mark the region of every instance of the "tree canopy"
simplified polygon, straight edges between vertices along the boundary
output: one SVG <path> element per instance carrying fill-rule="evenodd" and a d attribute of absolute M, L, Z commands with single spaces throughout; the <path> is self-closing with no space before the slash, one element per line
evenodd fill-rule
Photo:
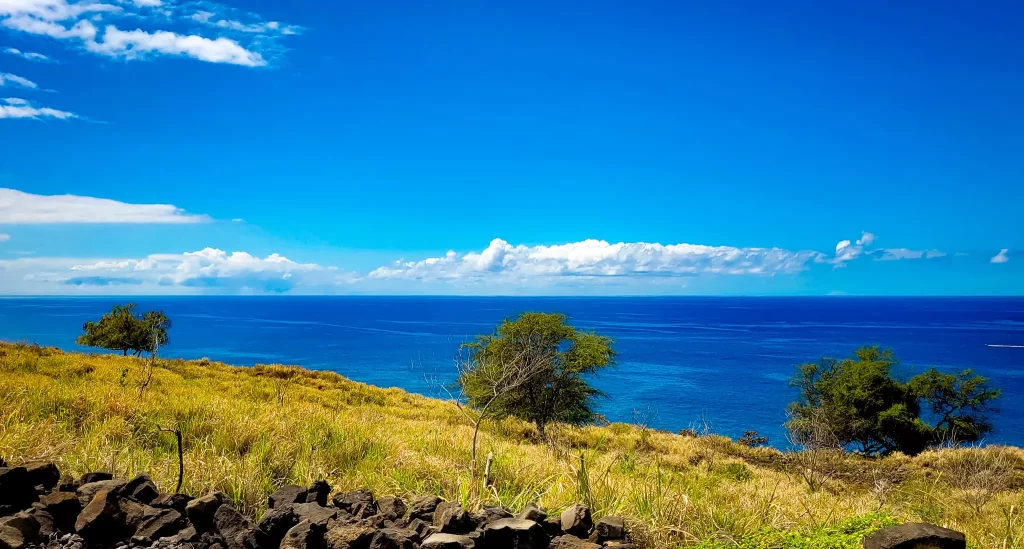
<path fill-rule="evenodd" d="M 893 369 L 898 363 L 892 352 L 874 347 L 863 347 L 855 351 L 854 357 L 841 360 L 826 358 L 820 362 L 801 365 L 791 384 L 799 389 L 799 399 L 789 406 L 790 416 L 787 427 L 799 442 L 825 427 L 838 443 L 866 454 L 888 453 L 898 451 L 913 455 L 932 444 L 970 442 L 979 440 L 993 430 L 987 415 L 993 411 L 991 404 L 1001 392 L 990 387 L 987 379 L 967 370 L 954 374 L 944 373 L 932 368 L 903 383 L 894 376 Z"/>
<path fill-rule="evenodd" d="M 122 351 L 125 356 L 129 351 L 137 356 L 145 352 L 153 353 L 159 347 L 167 344 L 170 321 L 162 311 L 148 311 L 140 316 L 136 314 L 136 304 L 130 303 L 126 305 L 116 305 L 96 322 L 86 322 L 83 327 L 84 333 L 76 339 L 76 344 Z"/>
<path fill-rule="evenodd" d="M 611 338 L 579 330 L 567 324 L 567 317 L 561 314 L 525 313 L 514 320 L 504 320 L 494 334 L 480 336 L 463 347 L 469 351 L 469 358 L 460 369 L 458 383 L 471 406 L 485 414 L 514 416 L 534 423 L 543 437 L 547 423 L 554 421 L 576 424 L 588 423 L 595 418 L 594 400 L 603 394 L 589 385 L 585 377 L 614 363 L 615 356 Z"/>

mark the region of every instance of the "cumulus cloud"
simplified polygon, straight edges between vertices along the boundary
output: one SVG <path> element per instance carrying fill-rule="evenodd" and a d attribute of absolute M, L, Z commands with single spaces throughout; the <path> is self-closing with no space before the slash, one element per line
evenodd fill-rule
<path fill-rule="evenodd" d="M 274 38 L 298 33 L 301 28 L 274 21 L 264 21 L 258 15 L 234 10 L 213 2 L 176 2 L 168 0 L 116 0 L 119 4 L 90 0 L 0 0 L 0 24 L 14 30 L 58 39 L 79 41 L 85 50 L 98 54 L 132 60 L 167 55 L 188 57 L 207 62 L 232 64 L 253 67 L 267 65 L 266 59 L 259 49 L 270 49 Z M 146 24 L 129 31 L 106 20 L 128 18 Z M 92 21 L 107 21 L 101 31 Z M 173 24 L 175 29 L 145 27 Z M 195 12 L 195 5 L 202 5 L 205 11 Z M 222 17 L 224 13 L 236 14 L 234 18 Z M 179 27 L 193 27 L 181 33 Z M 217 36 L 207 36 L 215 29 Z"/>
<path fill-rule="evenodd" d="M 176 206 L 164 204 L 133 204 L 107 199 L 73 195 L 40 195 L 27 193 L 13 189 L 0 188 L 0 225 L 7 224 L 97 223 L 200 223 L 209 221 L 208 216 L 188 214 Z"/>
<path fill-rule="evenodd" d="M 0 86 L 11 86 L 32 89 L 38 89 L 38 85 L 30 80 L 26 78 L 10 73 L 0 73 Z"/>
<path fill-rule="evenodd" d="M 990 262 L 996 264 L 1000 264 L 1008 262 L 1009 260 L 1008 254 L 1009 250 L 1004 248 L 1000 250 L 997 254 L 990 259 Z"/>
<path fill-rule="evenodd" d="M 947 256 L 945 252 L 936 249 L 916 250 L 905 248 L 890 248 L 876 249 L 872 248 L 877 236 L 869 232 L 863 232 L 860 238 L 853 241 L 848 239 L 840 241 L 836 245 L 834 255 L 830 258 L 822 256 L 817 260 L 833 264 L 836 268 L 843 267 L 848 263 L 862 257 L 871 257 L 878 261 L 891 261 L 909 259 L 932 259 Z"/>
<path fill-rule="evenodd" d="M 692 276 L 704 273 L 719 274 L 760 274 L 791 273 L 804 270 L 809 262 L 820 254 L 812 251 L 793 251 L 776 248 L 744 248 L 687 244 L 633 243 L 611 243 L 599 240 L 591 240 L 552 246 L 538 246 L 512 245 L 501 239 L 494 239 L 484 251 L 460 254 L 450 250 L 445 256 L 428 258 L 417 261 L 402 261 L 373 270 L 368 277 L 380 279 L 447 280 L 499 279 L 512 280 L 560 277 L 673 277 Z"/>
<path fill-rule="evenodd" d="M 49 57 L 43 54 L 32 52 L 25 52 L 13 47 L 8 47 L 3 50 L 5 53 L 17 56 L 27 60 L 33 61 L 44 62 L 50 61 Z"/>
<path fill-rule="evenodd" d="M 4 104 L 0 104 L 0 119 L 37 119 L 50 118 L 64 120 L 79 117 L 71 112 L 45 107 L 37 107 L 27 100 L 20 98 L 12 98 L 14 97 L 1 100 Z"/>

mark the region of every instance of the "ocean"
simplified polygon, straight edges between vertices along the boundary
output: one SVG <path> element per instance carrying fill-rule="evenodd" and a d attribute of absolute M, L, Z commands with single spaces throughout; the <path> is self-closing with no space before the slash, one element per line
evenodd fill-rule
<path fill-rule="evenodd" d="M 594 385 L 609 396 L 598 407 L 611 421 L 640 422 L 671 431 L 707 425 L 714 432 L 738 438 L 747 429 L 769 436 L 771 445 L 787 447 L 784 428 L 786 405 L 796 397 L 788 382 L 798 364 L 829 356 L 846 357 L 862 344 L 892 348 L 901 362 L 898 372 L 907 376 L 931 366 L 947 371 L 972 367 L 1003 391 L 995 418 L 996 431 L 985 442 L 1024 445 L 1024 298 L 696 297 L 645 298 L 295 297 L 270 297 L 0 298 L 0 340 L 29 342 L 93 352 L 73 344 L 85 321 L 98 318 L 114 304 L 135 301 L 141 310 L 162 309 L 172 321 L 169 345 L 161 349 L 161 356 L 210 359 L 240 365 L 279 363 L 335 371 L 349 378 L 380 386 L 392 386 L 431 396 L 444 396 L 438 385 L 453 380 L 459 346 L 477 334 L 491 332 L 499 321 L 524 311 L 565 312 L 576 326 L 613 337 L 619 363 L 592 379 Z"/>

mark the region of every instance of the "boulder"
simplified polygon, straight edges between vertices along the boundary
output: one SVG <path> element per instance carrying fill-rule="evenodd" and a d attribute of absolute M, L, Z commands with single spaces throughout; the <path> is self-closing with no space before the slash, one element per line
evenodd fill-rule
<path fill-rule="evenodd" d="M 964 534 L 956 531 L 925 523 L 909 523 L 881 530 L 867 537 L 863 541 L 864 549 L 966 549 L 966 539 Z"/>
<path fill-rule="evenodd" d="M 151 512 L 147 513 L 139 523 L 132 538 L 134 542 L 148 545 L 159 539 L 176 535 L 181 531 L 184 525 L 183 515 L 174 509 L 158 508 L 153 508 Z"/>
<path fill-rule="evenodd" d="M 409 520 L 418 518 L 428 522 L 432 522 L 434 510 L 442 501 L 439 497 L 431 495 L 420 496 L 412 500 L 408 506 Z"/>
<path fill-rule="evenodd" d="M 425 539 L 421 545 L 421 549 L 473 549 L 475 544 L 473 539 L 463 535 L 457 535 L 445 533 L 435 533 Z"/>
<path fill-rule="evenodd" d="M 326 547 L 329 549 L 367 549 L 375 533 L 375 529 L 359 525 L 338 525 L 328 530 L 325 536 Z"/>
<path fill-rule="evenodd" d="M 280 545 L 280 549 L 321 549 L 325 548 L 324 535 L 326 532 L 326 525 L 313 523 L 307 520 L 302 520 L 288 531 L 285 536 Z"/>
<path fill-rule="evenodd" d="M 567 534 L 573 535 L 580 538 L 587 538 L 593 526 L 593 521 L 589 508 L 580 504 L 576 504 L 563 511 L 560 516 L 560 522 L 562 531 Z"/>
<path fill-rule="evenodd" d="M 475 520 L 480 524 L 484 524 L 505 518 L 512 518 L 513 516 L 510 512 L 503 508 L 494 506 L 483 507 L 483 509 L 474 515 Z"/>
<path fill-rule="evenodd" d="M 517 516 L 517 518 L 535 521 L 533 522 L 544 523 L 548 517 L 547 513 L 534 504 L 528 504 Z"/>
<path fill-rule="evenodd" d="M 158 508 L 172 509 L 184 515 L 187 504 L 195 498 L 184 494 L 165 494 L 159 496 L 150 503 L 151 506 Z"/>
<path fill-rule="evenodd" d="M 277 549 L 287 532 L 300 521 L 289 505 L 278 509 L 273 509 L 266 513 L 256 526 L 248 542 L 249 547 L 258 548 L 268 547 Z"/>
<path fill-rule="evenodd" d="M 442 502 L 435 509 L 433 515 L 433 525 L 442 533 L 454 533 L 456 534 L 469 532 L 476 528 L 476 523 L 472 517 L 456 502 Z"/>
<path fill-rule="evenodd" d="M 112 474 L 103 472 L 89 472 L 91 473 L 86 473 L 79 479 L 78 484 L 82 485 L 100 481 L 110 480 L 114 479 L 113 478 Z"/>
<path fill-rule="evenodd" d="M 305 501 L 307 503 L 316 503 L 322 506 L 326 506 L 328 502 L 328 498 L 331 488 L 327 482 L 321 480 L 313 483 L 307 490 Z"/>
<path fill-rule="evenodd" d="M 332 501 L 335 507 L 357 518 L 362 518 L 371 516 L 377 514 L 377 507 L 372 493 L 367 490 L 357 490 L 353 491 L 338 493 L 333 496 Z"/>
<path fill-rule="evenodd" d="M 188 526 L 178 532 L 178 533 L 168 537 L 164 537 L 159 540 L 173 547 L 182 544 L 188 543 L 190 544 L 199 540 L 200 536 L 193 526 Z"/>
<path fill-rule="evenodd" d="M 252 527 L 249 521 L 240 513 L 235 508 L 228 504 L 223 504 L 217 508 L 214 514 L 214 524 L 216 529 L 220 534 L 226 545 L 227 549 L 243 549 L 246 535 Z"/>
<path fill-rule="evenodd" d="M 563 534 L 561 526 L 561 519 L 559 515 L 554 515 L 546 518 L 541 524 L 550 537 L 556 537 Z"/>
<path fill-rule="evenodd" d="M 227 502 L 228 498 L 223 492 L 213 492 L 202 497 L 194 499 L 187 504 L 185 510 L 185 515 L 198 532 L 205 532 L 211 530 L 214 526 L 214 517 L 217 510 L 220 506 Z"/>
<path fill-rule="evenodd" d="M 75 493 L 55 491 L 41 496 L 37 505 L 48 513 L 53 517 L 55 529 L 67 533 L 73 532 L 75 520 L 81 511 L 82 507 L 78 498 Z"/>
<path fill-rule="evenodd" d="M 14 515 L 0 518 L 0 527 L 7 527 L 16 529 L 25 541 L 32 541 L 36 539 L 40 531 L 40 524 L 37 518 L 26 512 L 20 512 Z"/>
<path fill-rule="evenodd" d="M 397 528 L 385 528 L 375 532 L 369 543 L 368 549 L 415 549 L 419 538 L 415 532 L 407 529 Z"/>
<path fill-rule="evenodd" d="M 158 490 L 155 484 L 147 474 L 142 474 L 127 482 L 124 486 L 120 488 L 118 492 L 120 496 L 127 496 L 145 504 L 149 504 L 160 495 Z"/>
<path fill-rule="evenodd" d="M 36 520 L 39 526 L 38 530 L 37 537 L 44 540 L 48 539 L 57 532 L 54 517 L 48 512 L 41 508 L 34 507 L 25 512 L 31 517 Z"/>
<path fill-rule="evenodd" d="M 615 540 L 621 540 L 625 538 L 626 534 L 625 520 L 621 517 L 615 516 L 606 516 L 595 523 L 594 529 L 598 537 L 598 541 L 602 543 L 606 541 Z"/>
<path fill-rule="evenodd" d="M 329 520 L 338 519 L 338 510 L 333 508 L 321 506 L 315 503 L 301 503 L 291 505 L 290 507 L 297 517 L 300 522 L 306 520 L 312 523 L 319 524 L 326 526 Z"/>
<path fill-rule="evenodd" d="M 572 535 L 566 534 L 551 539 L 549 549 L 601 549 L 602 546 L 596 543 L 584 540 Z"/>
<path fill-rule="evenodd" d="M 287 504 L 302 503 L 306 502 L 307 492 L 305 488 L 295 485 L 286 485 L 273 492 L 268 498 L 268 506 L 272 509 Z"/>
<path fill-rule="evenodd" d="M 533 521 L 514 518 L 504 518 L 487 524 L 484 528 L 482 540 L 487 549 L 544 549 L 548 546 L 549 537 L 541 526 Z"/>
<path fill-rule="evenodd" d="M 26 540 L 23 534 L 15 528 L 8 526 L 0 526 L 0 549 L 21 549 L 26 548 L 29 544 L 29 540 Z"/>
<path fill-rule="evenodd" d="M 610 541 L 603 544 L 604 549 L 638 549 L 638 547 L 634 544 L 622 541 Z"/>
<path fill-rule="evenodd" d="M 406 514 L 407 510 L 406 506 L 402 499 L 395 497 L 384 497 L 376 501 L 378 513 L 388 520 L 397 521 L 401 521 Z"/>
<path fill-rule="evenodd" d="M 59 470 L 55 464 L 51 462 L 32 462 L 24 465 L 28 476 L 28 481 L 31 486 L 42 486 L 44 492 L 49 492 L 56 486 L 60 480 L 60 474 Z"/>
<path fill-rule="evenodd" d="M 31 505 L 36 499 L 36 492 L 33 484 L 31 484 L 27 469 L 23 467 L 0 467 L 0 506 L 5 506 L 10 511 L 20 511 Z"/>
<path fill-rule="evenodd" d="M 123 481 L 108 479 L 86 483 L 82 483 L 76 491 L 80 503 L 83 508 L 87 506 L 96 494 L 101 491 L 109 491 L 116 494 L 125 484 Z"/>
<path fill-rule="evenodd" d="M 422 519 L 416 518 L 408 521 L 407 529 L 416 533 L 419 539 L 423 539 L 436 532 L 436 528 L 429 523 Z"/>
<path fill-rule="evenodd" d="M 123 516 L 115 494 L 107 490 L 101 490 L 94 495 L 78 516 L 75 523 L 75 532 L 91 544 L 110 545 L 124 538 Z"/>
<path fill-rule="evenodd" d="M 118 497 L 117 502 L 121 512 L 125 526 L 129 535 L 133 534 L 145 517 L 147 512 L 154 509 L 132 499 L 123 497 Z"/>

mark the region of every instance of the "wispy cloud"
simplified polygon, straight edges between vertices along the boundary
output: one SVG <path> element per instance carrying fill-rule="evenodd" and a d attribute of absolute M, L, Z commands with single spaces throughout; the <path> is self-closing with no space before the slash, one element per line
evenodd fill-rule
<path fill-rule="evenodd" d="M 46 107 L 36 107 L 32 103 L 25 99 L 12 97 L 0 100 L 4 104 L 0 104 L 0 119 L 43 119 L 45 118 L 65 120 L 79 117 L 75 113 Z M 0 193 L 4 190 L 0 188 Z"/>
<path fill-rule="evenodd" d="M 107 199 L 73 195 L 40 195 L 27 193 L 13 189 L 0 188 L 0 225 L 25 224 L 88 223 L 141 223 L 162 224 L 201 223 L 211 221 L 207 216 L 188 214 L 176 206 L 163 204 L 133 204 Z"/>
<path fill-rule="evenodd" d="M 936 249 L 916 250 L 905 248 L 872 248 L 877 237 L 874 233 L 863 232 L 860 238 L 853 241 L 848 239 L 840 241 L 836 245 L 834 255 L 830 258 L 823 255 L 819 257 L 818 261 L 831 263 L 837 268 L 843 267 L 849 262 L 856 260 L 862 257 L 870 257 L 878 261 L 890 261 L 916 259 L 932 259 L 947 256 L 945 252 Z"/>
<path fill-rule="evenodd" d="M 25 52 L 13 47 L 6 47 L 3 51 L 8 54 L 17 56 L 30 61 L 46 62 L 51 61 L 49 57 L 43 54 L 32 52 Z"/>
<path fill-rule="evenodd" d="M 990 259 L 990 263 L 998 264 L 1007 263 L 1010 259 L 1008 255 L 1009 249 L 1004 248 L 1000 250 L 997 254 Z"/>
<path fill-rule="evenodd" d="M 30 80 L 26 78 L 10 73 L 0 73 L 0 86 L 10 86 L 31 89 L 38 89 L 38 85 Z"/>
<path fill-rule="evenodd" d="M 78 41 L 85 50 L 98 54 L 130 60 L 145 59 L 163 55 L 182 56 L 213 63 L 222 63 L 254 67 L 268 65 L 263 50 L 273 51 L 272 43 L 276 38 L 299 33 L 301 27 L 261 19 L 258 15 L 233 9 L 218 3 L 206 1 L 181 2 L 170 0 L 118 0 L 106 3 L 93 0 L 0 0 L 0 24 L 14 30 L 64 40 Z M 130 31 L 115 21 L 129 19 L 136 28 Z M 95 22 L 105 22 L 101 30 Z"/>
<path fill-rule="evenodd" d="M 6 242 L 10 240 L 10 235 L 5 233 L 0 233 L 0 242 Z"/>

